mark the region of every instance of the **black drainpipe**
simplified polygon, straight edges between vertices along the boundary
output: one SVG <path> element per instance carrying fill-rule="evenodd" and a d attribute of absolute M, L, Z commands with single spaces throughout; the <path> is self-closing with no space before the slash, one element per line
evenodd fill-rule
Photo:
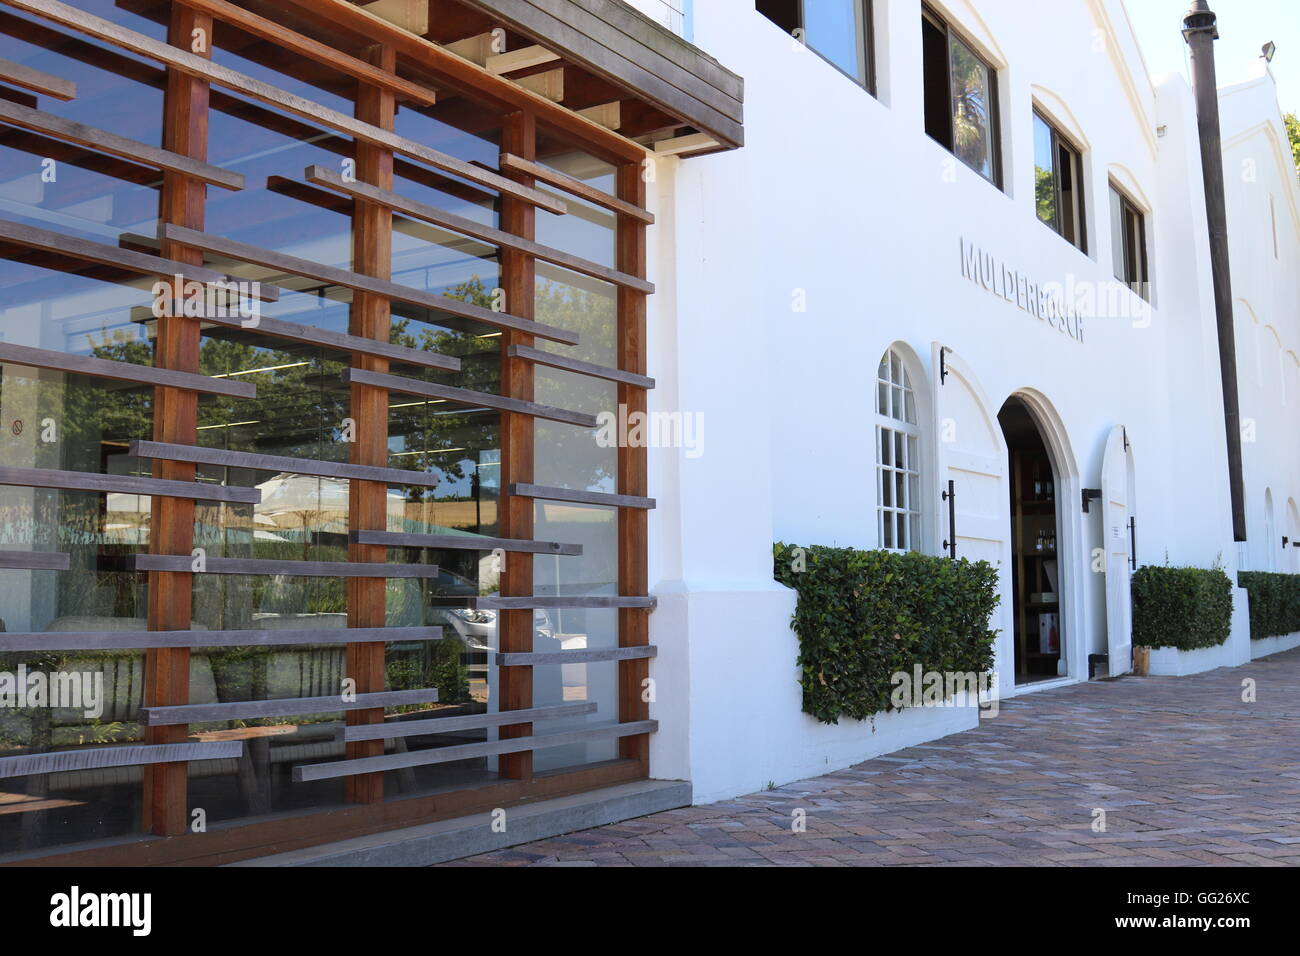
<path fill-rule="evenodd" d="M 1247 538 L 1245 518 L 1240 413 L 1222 156 L 1221 135 L 1213 42 L 1218 38 L 1216 15 L 1209 9 L 1208 0 L 1194 0 L 1184 22 L 1183 35 L 1190 48 L 1192 79 L 1198 122 L 1216 312 L 1229 471 L 1234 541 L 1243 543 Z"/>

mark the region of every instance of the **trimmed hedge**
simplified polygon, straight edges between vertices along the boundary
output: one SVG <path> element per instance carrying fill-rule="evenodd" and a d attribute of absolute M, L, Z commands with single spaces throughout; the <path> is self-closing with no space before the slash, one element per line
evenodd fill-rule
<path fill-rule="evenodd" d="M 799 639 L 803 711 L 826 723 L 835 724 L 842 717 L 862 720 L 891 708 L 892 676 L 920 664 L 923 671 L 987 673 L 993 666 L 996 631 L 990 628 L 990 617 L 999 601 L 996 570 L 986 562 L 955 561 L 913 553 L 856 550 L 818 546 L 803 548 L 777 543 L 774 550 L 775 578 L 798 592 L 798 606 L 791 625 Z"/>
<path fill-rule="evenodd" d="M 1292 574 L 1242 571 L 1238 576 L 1239 585 L 1248 591 L 1251 638 L 1256 640 L 1274 636 L 1288 635 L 1300 631 L 1300 575 Z"/>
<path fill-rule="evenodd" d="M 1148 565 L 1140 568 L 1132 577 L 1132 596 L 1133 606 L 1132 639 L 1135 646 L 1166 647 L 1189 650 L 1220 645 L 1227 640 L 1231 629 L 1232 601 L 1232 582 L 1221 568 L 1207 569 Z"/>

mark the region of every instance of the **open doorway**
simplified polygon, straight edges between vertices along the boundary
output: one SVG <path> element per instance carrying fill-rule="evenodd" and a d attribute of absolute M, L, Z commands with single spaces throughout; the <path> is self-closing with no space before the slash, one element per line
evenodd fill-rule
<path fill-rule="evenodd" d="M 1012 548 L 1012 617 L 1014 624 L 1015 682 L 1019 684 L 1055 679 L 1068 673 L 1063 641 L 1061 605 L 1062 577 L 1058 546 L 1062 530 L 1058 518 L 1058 490 L 1062 487 L 1035 417 L 1023 399 L 1013 396 L 1003 405 L 998 417 L 1007 444 Z"/>

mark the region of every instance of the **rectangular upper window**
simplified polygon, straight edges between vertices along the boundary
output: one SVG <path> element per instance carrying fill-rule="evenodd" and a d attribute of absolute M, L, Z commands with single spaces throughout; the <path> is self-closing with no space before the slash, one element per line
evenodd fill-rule
<path fill-rule="evenodd" d="M 928 134 L 983 177 L 1000 187 L 1001 180 L 996 70 L 967 43 L 953 32 L 945 21 L 927 7 L 923 7 L 922 33 L 925 128 Z"/>
<path fill-rule="evenodd" d="M 1145 216 L 1137 206 L 1112 183 L 1110 190 L 1110 208 L 1115 278 L 1125 283 L 1144 299 L 1150 299 Z"/>
<path fill-rule="evenodd" d="M 872 49 L 872 17 L 871 0 L 757 0 L 757 10 L 874 95 L 875 85 Z"/>
<path fill-rule="evenodd" d="M 1038 218 L 1082 251 L 1086 252 L 1086 237 L 1081 154 L 1036 109 L 1033 116 L 1035 165 L 1035 203 Z"/>

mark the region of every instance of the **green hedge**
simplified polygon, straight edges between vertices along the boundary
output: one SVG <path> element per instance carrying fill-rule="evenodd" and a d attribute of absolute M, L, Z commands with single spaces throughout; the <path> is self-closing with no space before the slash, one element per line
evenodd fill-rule
<path fill-rule="evenodd" d="M 911 673 L 916 663 L 925 671 L 981 674 L 992 669 L 996 631 L 990 628 L 990 616 L 998 603 L 997 571 L 987 562 L 954 561 L 918 554 L 776 544 L 774 554 L 776 579 L 798 591 L 798 605 L 792 624 L 799 639 L 803 711 L 826 723 L 837 723 L 841 716 L 862 720 L 891 708 L 892 676 L 899 672 Z"/>
<path fill-rule="evenodd" d="M 1186 650 L 1216 646 L 1226 642 L 1231 629 L 1232 601 L 1232 582 L 1221 568 L 1205 569 L 1185 567 L 1143 566 L 1132 577 L 1133 616 L 1132 637 L 1134 645 L 1154 648 L 1169 647 Z"/>
<path fill-rule="evenodd" d="M 1290 574 L 1242 571 L 1238 576 L 1239 585 L 1247 590 L 1249 597 L 1249 613 L 1252 639 L 1261 639 L 1272 636 L 1288 635 L 1300 631 L 1300 575 Z"/>

